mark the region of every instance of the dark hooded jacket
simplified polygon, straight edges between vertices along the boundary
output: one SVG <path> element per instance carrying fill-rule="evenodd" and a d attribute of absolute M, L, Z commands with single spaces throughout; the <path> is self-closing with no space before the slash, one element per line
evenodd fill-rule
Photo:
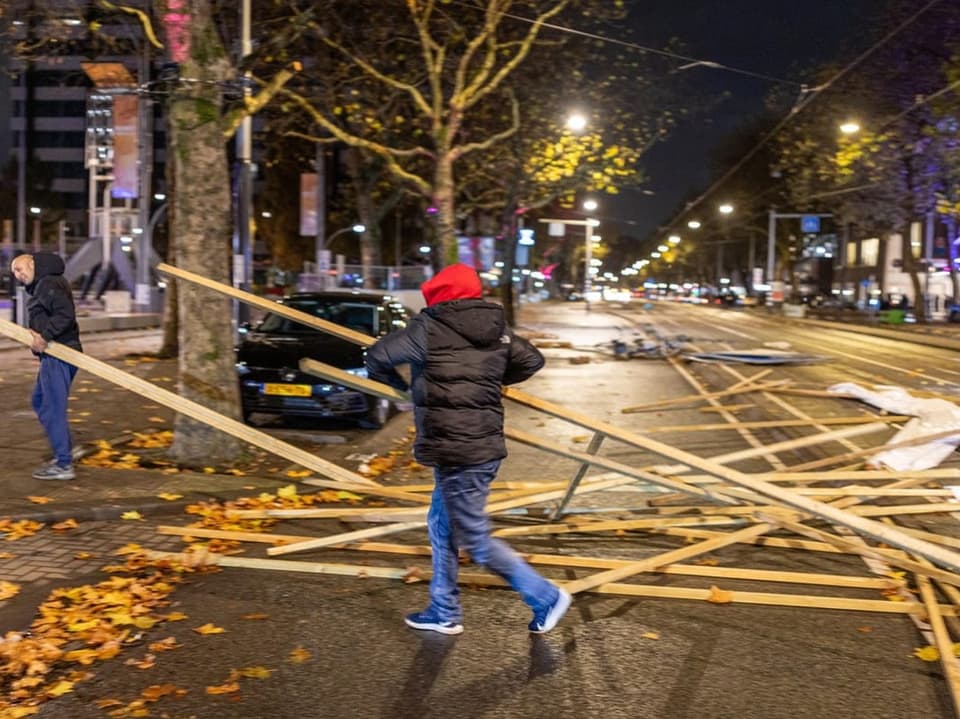
<path fill-rule="evenodd" d="M 82 350 L 71 287 L 64 276 L 65 264 L 61 257 L 53 253 L 40 252 L 33 254 L 35 270 L 34 281 L 25 287 L 29 298 L 27 303 L 28 327 L 41 335 L 48 342 L 54 341 L 80 351 Z"/>
<path fill-rule="evenodd" d="M 540 352 L 524 339 L 514 335 L 506 325 L 502 307 L 474 297 L 447 299 L 452 296 L 479 295 L 479 279 L 475 289 L 448 286 L 440 290 L 429 283 L 423 287 L 427 301 L 439 301 L 415 316 L 406 327 L 383 338 L 369 349 L 366 360 L 369 377 L 404 391 L 411 390 L 415 409 L 416 438 L 413 452 L 418 461 L 429 466 L 456 466 L 480 464 L 505 457 L 507 453 L 503 433 L 502 386 L 526 380 L 541 368 L 545 362 Z M 411 386 L 394 369 L 400 364 L 410 364 Z M 459 282 L 456 269 L 447 268 L 450 272 L 444 277 Z"/>

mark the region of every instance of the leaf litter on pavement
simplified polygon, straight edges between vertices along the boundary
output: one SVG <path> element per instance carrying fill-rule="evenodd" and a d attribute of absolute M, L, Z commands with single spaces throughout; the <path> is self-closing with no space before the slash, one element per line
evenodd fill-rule
<path fill-rule="evenodd" d="M 181 560 L 151 559 L 138 544 L 127 545 L 115 551 L 124 561 L 101 568 L 115 575 L 99 583 L 54 590 L 38 608 L 36 618 L 26 632 L 8 631 L 0 641 L 0 718 L 36 715 L 45 703 L 73 691 L 77 684 L 92 677 L 94 673 L 77 668 L 94 666 L 143 643 L 145 633 L 188 616 L 178 612 L 165 612 L 172 593 L 191 573 L 221 571 L 202 560 L 207 551 L 234 552 L 239 543 L 213 539 L 208 543 L 193 543 Z M 293 483 L 272 492 L 225 502 L 203 502 L 188 506 L 186 513 L 198 517 L 195 526 L 266 532 L 275 524 L 275 520 L 231 518 L 235 509 L 302 508 L 327 504 L 360 504 L 366 498 L 344 490 L 324 490 L 301 494 Z M 114 718 L 150 716 L 150 705 L 166 697 L 183 696 L 189 690 L 171 685 L 153 685 L 129 701 L 113 698 L 102 698 L 96 703 Z M 243 679 L 268 679 L 275 670 L 258 666 L 232 670 L 223 684 L 209 685 L 204 690 L 208 695 L 226 694 L 235 696 Z M 156 665 L 160 653 L 181 647 L 172 636 L 151 642 L 145 655 L 127 657 L 122 663 L 146 672 Z M 0 534 L 9 541 L 31 536 L 46 526 L 34 521 L 1 519 Z M 129 457 L 103 443 L 95 461 L 134 466 Z M 289 653 L 288 663 L 302 663 L 310 659 L 310 651 L 298 646 Z M 0 582 L 0 600 L 16 596 L 21 587 L 9 582 Z M 192 630 L 199 635 L 219 634 L 228 630 L 208 622 Z M 50 527 L 53 531 L 64 532 L 78 525 L 70 518 Z M 164 441 L 150 433 L 136 440 L 145 444 Z M 122 519 L 143 519 L 137 512 L 126 512 Z M 93 558 L 93 554 L 81 552 L 76 557 Z M 250 615 L 249 619 L 266 619 L 267 615 Z M 200 558 L 195 562 L 188 561 L 191 552 Z"/>

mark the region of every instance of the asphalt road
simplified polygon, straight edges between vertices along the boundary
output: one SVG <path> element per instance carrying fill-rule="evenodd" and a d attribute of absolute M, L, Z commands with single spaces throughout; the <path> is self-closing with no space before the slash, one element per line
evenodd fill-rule
<path fill-rule="evenodd" d="M 583 593 L 556 630 L 542 637 L 527 634 L 528 611 L 510 590 L 465 587 L 466 632 L 453 638 L 408 630 L 401 616 L 426 604 L 426 584 L 289 572 L 230 568 L 190 579 L 174 593 L 171 607 L 189 618 L 156 627 L 114 660 L 92 667 L 94 676 L 45 706 L 38 716 L 77 719 L 108 716 L 93 703 L 106 697 L 129 701 L 148 685 L 174 684 L 189 691 L 149 706 L 152 716 L 240 719 L 267 717 L 470 717 L 794 719 L 835 716 L 882 718 L 955 716 L 939 665 L 912 657 L 914 649 L 927 644 L 910 618 L 892 614 Z M 521 388 L 532 395 L 640 432 L 671 426 L 722 422 L 725 415 L 744 421 L 853 415 L 871 412 L 853 401 L 756 393 L 625 415 L 622 408 L 723 388 L 765 369 L 774 370 L 764 380 L 792 379 L 796 386 L 821 390 L 836 382 L 887 383 L 956 396 L 960 374 L 957 353 L 731 310 L 664 304 L 645 311 L 640 304 L 602 310 L 571 303 L 523 307 L 520 324 L 539 341 L 569 346 L 544 348 L 548 367 Z M 67 537 L 42 533 L 9 546 L 20 557 L 0 564 L 0 571 L 35 567 L 43 557 L 48 567 L 15 598 L 0 604 L 0 629 L 22 628 L 50 588 L 101 581 L 97 561 L 77 565 L 61 558 L 65 541 L 71 554 L 85 548 L 105 558 L 117 546 L 133 541 L 164 550 L 178 545 L 174 539 L 153 534 L 158 523 L 189 524 L 192 516 L 148 517 L 146 522 L 89 522 Z M 605 347 L 613 338 L 629 339 L 650 324 L 666 336 L 688 335 L 695 350 L 752 349 L 785 342 L 795 351 L 831 357 L 813 365 L 763 367 L 614 359 Z M 342 426 L 264 422 L 264 428 L 352 469 L 368 454 L 385 452 L 408 433 L 409 415 L 400 414 L 380 433 Z M 720 567 L 872 576 L 860 558 L 838 554 L 736 545 L 706 556 Z M 577 535 L 509 540 L 520 551 L 639 560 L 684 545 L 683 538 L 634 533 L 607 537 Z M 164 408 L 140 407 L 93 380 L 72 405 L 75 411 L 91 413 L 74 426 L 82 441 L 91 441 L 123 423 L 136 430 L 151 425 L 148 417 L 171 418 Z M 2 450 L 19 457 L 42 449 L 23 394 L 32 372 L 29 357 L 0 352 L 0 397 L 10 413 Z M 802 436 L 809 428 L 776 428 L 742 431 L 663 431 L 649 436 L 707 457 Z M 878 591 L 649 573 L 634 581 L 662 588 L 708 588 L 880 599 Z M 570 479 L 577 463 L 513 442 L 500 478 L 512 480 Z M 507 404 L 508 424 L 582 451 L 590 431 L 525 407 Z M 880 443 L 888 435 L 880 434 L 734 464 L 743 471 L 766 471 Z M 650 486 L 591 495 L 574 503 L 585 512 L 610 513 L 647 506 Z M 291 556 L 292 560 L 426 566 L 422 557 L 395 558 L 317 549 Z M 323 519 L 281 522 L 278 533 L 324 535 L 366 526 Z M 267 679 L 242 679 L 237 693 L 209 696 L 204 687 L 225 683 L 231 670 L 257 666 L 273 670 Z M 600 454 L 638 467 L 663 461 L 662 457 L 607 440 Z M 145 655 L 145 643 L 173 635 L 183 647 L 157 656 L 155 666 L 143 670 L 124 662 Z M 124 352 L 149 349 L 149 333 L 113 344 L 87 346 L 122 365 Z M 171 362 L 129 367 L 157 381 L 176 374 Z M 584 576 L 592 570 L 549 567 L 543 571 L 558 581 Z M 418 545 L 427 541 L 422 531 L 410 531 L 389 540 Z M 500 526 L 527 525 L 532 519 L 518 512 L 498 520 Z M 200 637 L 192 629 L 210 621 L 227 632 Z M 941 518 L 937 529 L 957 536 L 952 518 Z M 310 653 L 301 664 L 288 660 L 296 648 Z M 260 545 L 247 548 L 243 556 L 265 556 Z"/>

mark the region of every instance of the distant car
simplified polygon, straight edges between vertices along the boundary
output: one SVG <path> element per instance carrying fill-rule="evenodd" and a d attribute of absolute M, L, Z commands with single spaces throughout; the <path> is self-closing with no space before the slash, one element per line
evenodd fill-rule
<path fill-rule="evenodd" d="M 236 362 L 244 421 L 248 421 L 253 412 L 285 416 L 343 419 L 357 421 L 365 428 L 379 428 L 388 420 L 393 408 L 389 400 L 370 396 L 300 371 L 300 358 L 309 358 L 338 368 L 360 377 L 366 377 L 364 358 L 366 348 L 271 312 L 257 325 L 246 330 L 236 349 Z M 363 291 L 335 290 L 293 294 L 278 301 L 286 306 L 368 335 L 375 339 L 407 325 L 411 312 L 389 294 Z"/>

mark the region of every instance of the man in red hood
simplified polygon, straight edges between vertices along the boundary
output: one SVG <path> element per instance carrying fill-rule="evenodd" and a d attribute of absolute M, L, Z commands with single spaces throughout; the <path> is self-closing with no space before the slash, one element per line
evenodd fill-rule
<path fill-rule="evenodd" d="M 552 629 L 568 609 L 572 598 L 566 591 L 543 578 L 503 542 L 490 536 L 490 522 L 485 510 L 489 488 L 506 453 L 503 426 L 502 385 L 526 380 L 544 365 L 543 357 L 529 342 L 517 336 L 507 327 L 502 306 L 482 300 L 482 286 L 475 270 L 458 263 L 446 268 L 420 287 L 428 306 L 403 329 L 385 336 L 370 348 L 365 361 L 370 378 L 412 393 L 416 431 L 414 454 L 420 463 L 434 468 L 435 486 L 428 515 L 433 574 L 430 584 L 430 604 L 425 610 L 408 615 L 404 620 L 412 628 L 456 635 L 464 631 L 457 582 L 459 548 L 463 547 L 474 561 L 504 578 L 534 611 L 528 629 L 538 634 Z M 412 371 L 410 387 L 394 368 L 408 363 Z"/>

